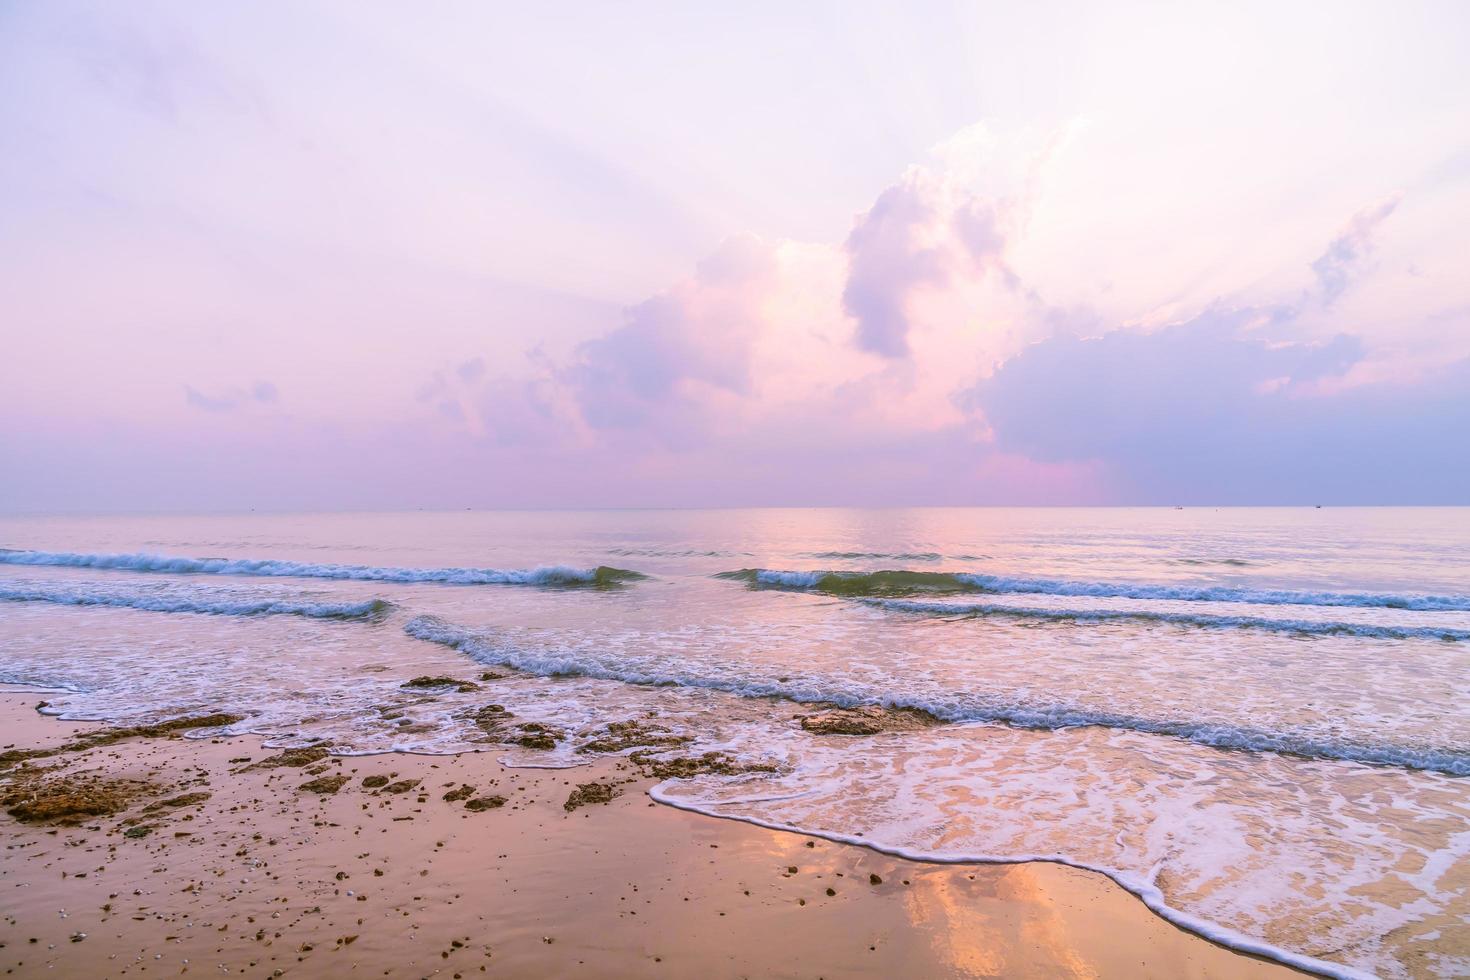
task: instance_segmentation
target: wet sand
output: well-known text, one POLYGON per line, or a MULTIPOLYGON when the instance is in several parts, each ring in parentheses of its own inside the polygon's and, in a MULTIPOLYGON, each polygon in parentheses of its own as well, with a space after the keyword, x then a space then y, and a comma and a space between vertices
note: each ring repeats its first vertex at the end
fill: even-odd
MULTIPOLYGON (((1302 974, 1225 949, 1172 927, 1104 877, 1053 864, 931 866, 656 805, 645 794, 652 781, 619 756, 573 770, 507 769, 489 752, 451 756, 383 755, 251 768, 282 755, 254 738, 196 739, 175 737, 134 737, 0 769, 0 794, 65 778, 106 778, 151 786, 121 811, 68 825, 0 816, 5 846, 0 863, 0 970, 15 977, 236 976, 549 977, 1284 977, 1302 974)), ((53 747, 104 726, 63 723, 35 712, 36 692, 0 692, 1 749, 53 747)))

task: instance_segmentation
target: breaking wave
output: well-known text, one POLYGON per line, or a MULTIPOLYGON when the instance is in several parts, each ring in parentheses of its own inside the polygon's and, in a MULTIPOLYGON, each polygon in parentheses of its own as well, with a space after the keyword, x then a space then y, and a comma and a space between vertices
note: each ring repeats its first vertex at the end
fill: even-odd
POLYGON ((1266 605, 1296 605, 1386 608, 1422 611, 1470 611, 1470 596, 1256 589, 1222 586, 1132 584, 1010 577, 978 573, 905 570, 857 571, 743 569, 720 573, 715 577, 743 582, 753 588, 817 592, 840 596, 896 596, 926 593, 1044 594, 1057 596, 1244 603, 1266 605))
POLYGON ((1417 639, 1452 641, 1470 641, 1470 629, 1423 626, 1395 626, 1372 624, 1203 614, 1138 610, 1092 610, 1045 608, 983 603, 930 602, 911 600, 867 598, 860 601, 882 608, 904 612, 948 616, 1000 616, 1068 621, 1083 623, 1114 621, 1140 621, 1219 629, 1244 628, 1307 635, 1326 635, 1398 640, 1417 639))
POLYGON ((604 566, 592 568, 546 566, 523 570, 464 568, 407 568, 309 563, 268 559, 188 558, 138 554, 94 554, 0 549, 0 564, 120 570, 163 573, 285 577, 412 583, 431 582, 467 585, 614 586, 646 578, 638 572, 604 566))
POLYGON ((393 607, 391 603, 378 599, 355 602, 324 603, 275 599, 194 598, 162 595, 133 595, 102 592, 26 587, 0 587, 0 601, 27 602, 43 602, 74 606, 120 607, 154 612, 241 616, 270 615, 292 615, 329 619, 382 619, 393 607))
POLYGON ((916 697, 892 691, 881 696, 844 687, 832 679, 743 677, 723 669, 702 672, 688 664, 625 658, 597 658, 569 649, 531 649, 430 616, 419 616, 404 625, 406 634, 449 647, 485 664, 503 666, 540 676, 585 677, 648 686, 688 687, 719 691, 743 697, 779 698, 799 703, 833 704, 844 707, 872 704, 919 709, 950 723, 998 723, 1023 728, 1051 730, 1084 727, 1100 727, 1181 738, 1218 749, 1289 754, 1302 757, 1440 772, 1457 776, 1470 775, 1470 751, 1440 747, 1361 741, 1302 731, 1278 731, 1203 720, 1154 718, 1062 704, 1035 704, 996 700, 962 692, 916 697))

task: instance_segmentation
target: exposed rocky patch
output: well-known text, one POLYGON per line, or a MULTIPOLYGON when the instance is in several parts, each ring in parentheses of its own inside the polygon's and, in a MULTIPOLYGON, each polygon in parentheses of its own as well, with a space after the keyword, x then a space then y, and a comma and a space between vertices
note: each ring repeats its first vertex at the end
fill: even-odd
POLYGON ((608 723, 601 735, 577 748, 579 753, 612 753, 634 748, 669 747, 685 744, 692 741, 692 736, 674 734, 666 727, 637 720, 608 723))
POLYGON ((15 749, 0 753, 0 766, 8 766, 26 760, 51 757, 64 753, 84 751, 132 738, 153 738, 174 737, 189 729, 221 727, 239 722, 244 716, 225 713, 213 713, 205 715, 179 717, 152 724, 103 729, 83 734, 72 741, 57 747, 41 749, 15 749))
POLYGON ((379 775, 370 775, 363 778, 361 784, 365 788, 374 789, 386 786, 390 781, 389 776, 379 775))
POLYGON ((458 802, 467 799, 473 795, 475 791, 475 787, 468 784, 462 784, 461 786, 444 794, 442 800, 449 802, 458 802))
POLYGON ((514 716, 512 713, 499 704, 488 704, 469 713, 465 716, 489 734, 494 734, 514 716))
POLYGON ((152 813, 164 810, 199 805, 211 799, 212 793, 200 791, 183 794, 167 799, 154 802, 144 807, 142 813, 152 813))
POLYGON ((287 749, 275 756, 269 757, 245 767, 241 772, 287 767, 304 768, 325 759, 329 753, 325 746, 311 746, 311 747, 287 749))
POLYGON ((349 776, 342 774, 322 776, 302 784, 299 789, 303 791, 312 792, 325 795, 334 795, 350 780, 349 776))
POLYGON ((665 759, 652 758, 648 753, 633 753, 628 757, 644 771, 658 779, 685 778, 706 774, 727 775, 739 775, 755 772, 776 772, 777 768, 770 764, 741 762, 721 751, 712 751, 699 756, 688 756, 665 759))
POLYGON ((565 811, 570 812, 582 806, 594 804, 607 804, 619 794, 611 784, 592 782, 578 785, 568 797, 563 806, 565 811))
POLYGON ((505 796, 493 795, 469 800, 465 805, 465 809, 476 812, 500 808, 507 802, 505 796))
POLYGON ((565 738, 565 733, 551 726, 534 722, 518 724, 507 733, 508 737, 501 740, 527 748, 545 750, 553 749, 559 740, 565 738))
POLYGON ((904 707, 892 708, 875 705, 864 705, 852 708, 832 708, 799 717, 802 729, 812 733, 863 736, 891 732, 916 731, 944 724, 940 719, 921 709, 904 707))
POLYGON ((469 693, 480 690, 479 684, 447 676, 437 676, 421 675, 404 682, 401 687, 407 689, 426 689, 451 688, 460 693, 469 693))
POLYGON ((567 736, 565 732, 552 726, 537 722, 513 723, 514 714, 498 704, 488 704, 465 715, 486 733, 490 740, 501 743, 519 745, 527 748, 545 750, 555 748, 556 744, 567 736))
POLYGON ((108 816, 125 810, 139 797, 155 793, 159 787, 143 781, 68 774, 32 780, 27 779, 10 788, 0 803, 6 806, 9 815, 22 822, 52 821, 64 824, 75 824, 88 817, 108 816))
POLYGON ((383 792, 394 794, 399 794, 408 792, 418 786, 421 781, 420 779, 406 779, 390 783, 383 787, 383 792))

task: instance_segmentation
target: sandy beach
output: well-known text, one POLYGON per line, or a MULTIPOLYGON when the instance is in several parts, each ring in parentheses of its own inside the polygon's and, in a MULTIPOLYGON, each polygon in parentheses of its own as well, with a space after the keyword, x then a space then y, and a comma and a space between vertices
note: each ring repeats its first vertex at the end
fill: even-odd
MULTIPOLYGON (((0 873, 0 963, 9 976, 111 977, 145 975, 374 976, 766 976, 1265 977, 1293 972, 1232 952, 1174 928, 1102 876, 1054 865, 932 866, 899 860, 858 848, 679 811, 649 801, 650 778, 619 756, 572 770, 507 769, 489 752, 446 756, 384 755, 343 758, 265 749, 257 738, 197 739, 174 732, 103 740, 94 747, 12 762, 5 770, 5 846, 0 873), (80 803, 117 812, 48 817, 36 803, 80 803), (59 787, 92 790, 67 800, 50 792, 59 787)), ((6 752, 55 748, 105 729, 40 716, 35 691, 0 695, 6 752)))

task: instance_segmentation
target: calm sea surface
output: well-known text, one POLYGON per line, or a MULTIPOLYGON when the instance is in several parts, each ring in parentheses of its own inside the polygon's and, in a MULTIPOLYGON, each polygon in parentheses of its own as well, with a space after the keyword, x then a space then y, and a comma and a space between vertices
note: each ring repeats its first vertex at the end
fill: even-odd
POLYGON ((53 713, 119 722, 209 708, 247 715, 233 730, 264 733, 281 745, 327 740, 342 753, 494 751, 512 764, 573 766, 607 723, 648 718, 694 740, 671 754, 720 750, 776 771, 667 781, 654 794, 671 805, 815 833, 933 860, 1055 859, 1105 872, 1174 921, 1231 944, 1341 975, 1468 975, 1470 964, 1470 509, 838 509, 531 513, 501 512, 0 519, 0 681, 45 686, 53 713), (920 731, 860 737, 810 735, 794 720, 808 701, 921 707, 948 723, 920 731), (491 744, 469 715, 491 701, 565 735, 551 751, 491 744), (472 692, 405 690, 402 682, 420 674, 473 678, 495 666, 516 669, 472 692))

